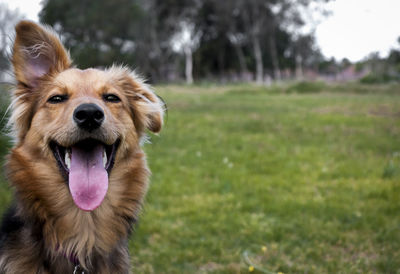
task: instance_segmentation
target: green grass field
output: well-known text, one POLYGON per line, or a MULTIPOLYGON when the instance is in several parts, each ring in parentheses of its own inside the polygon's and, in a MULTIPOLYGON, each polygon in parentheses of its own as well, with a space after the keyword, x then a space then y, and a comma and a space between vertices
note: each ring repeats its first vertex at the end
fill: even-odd
MULTIPOLYGON (((155 88, 167 103, 169 110, 165 128, 159 136, 152 136, 152 143, 145 146, 153 175, 144 210, 131 242, 131 252, 135 273, 249 273, 249 268, 255 273, 400 273, 400 86, 361 87, 357 85, 317 89, 310 93, 302 87, 283 94, 280 87, 264 88, 241 85, 237 86, 161 86, 155 88)), ((3 209, 11 198, 5 183, 1 182, 0 201, 3 209)))

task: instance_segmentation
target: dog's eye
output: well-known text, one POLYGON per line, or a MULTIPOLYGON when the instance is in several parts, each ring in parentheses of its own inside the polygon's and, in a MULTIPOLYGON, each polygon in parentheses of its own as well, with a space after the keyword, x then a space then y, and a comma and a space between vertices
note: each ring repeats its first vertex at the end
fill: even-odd
POLYGON ((106 102, 111 102, 116 103, 121 101, 119 97, 113 94, 104 94, 103 96, 103 100, 108 101, 106 102))
POLYGON ((51 97, 46 101, 52 104, 55 104, 65 102, 68 98, 68 96, 66 95, 55 95, 51 97))

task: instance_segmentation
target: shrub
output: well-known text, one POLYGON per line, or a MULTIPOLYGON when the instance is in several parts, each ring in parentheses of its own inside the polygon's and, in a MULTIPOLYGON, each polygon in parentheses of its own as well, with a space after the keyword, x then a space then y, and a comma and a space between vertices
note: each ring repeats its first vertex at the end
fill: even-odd
POLYGON ((386 83, 390 82, 399 81, 400 79, 397 77, 392 76, 388 74, 368 74, 360 79, 360 82, 364 84, 375 84, 386 83))
POLYGON ((325 87, 325 84, 322 82, 313 82, 303 81, 294 84, 288 87, 289 88, 285 91, 288 93, 318 93, 323 91, 325 87))

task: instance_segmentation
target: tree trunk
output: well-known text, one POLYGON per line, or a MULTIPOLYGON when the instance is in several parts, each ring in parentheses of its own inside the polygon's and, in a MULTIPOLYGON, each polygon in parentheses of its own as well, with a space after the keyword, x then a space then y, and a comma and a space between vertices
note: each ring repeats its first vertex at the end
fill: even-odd
POLYGON ((280 72, 278 56, 276 45, 275 37, 275 33, 273 31, 270 35, 269 40, 270 47, 270 51, 272 63, 274 75, 275 80, 280 81, 281 79, 281 72, 280 72))
POLYGON ((254 35, 252 39, 254 54, 254 56, 256 64, 256 83, 258 84, 262 84, 263 82, 263 66, 262 53, 259 40, 259 37, 258 37, 254 35))
MULTIPOLYGON (((218 64, 219 76, 222 81, 224 81, 225 71, 225 51, 220 51, 220 54, 219 52, 217 60, 218 64)), ((221 47, 223 46, 221 45, 220 45, 221 47)))
POLYGON ((192 84, 193 82, 193 55, 191 47, 188 45, 187 44, 184 48, 185 58, 185 73, 186 83, 188 84, 192 84))
POLYGON ((237 44, 233 44, 236 53, 238 57, 240 69, 241 74, 241 78, 244 78, 245 75, 248 71, 245 58, 243 51, 243 50, 240 45, 237 44))
POLYGON ((303 78, 303 72, 302 63, 302 59, 301 55, 297 54, 295 59, 296 61, 296 79, 298 80, 302 80, 303 78))

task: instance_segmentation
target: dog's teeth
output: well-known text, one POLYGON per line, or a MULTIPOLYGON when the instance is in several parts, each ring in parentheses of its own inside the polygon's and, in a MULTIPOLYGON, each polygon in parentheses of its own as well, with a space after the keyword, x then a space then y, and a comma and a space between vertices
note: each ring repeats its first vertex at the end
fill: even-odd
POLYGON ((103 152, 103 166, 105 169, 107 162, 107 156, 105 150, 103 152))
POLYGON ((65 163, 68 169, 70 169, 71 161, 71 156, 69 151, 66 151, 65 156, 65 163))

